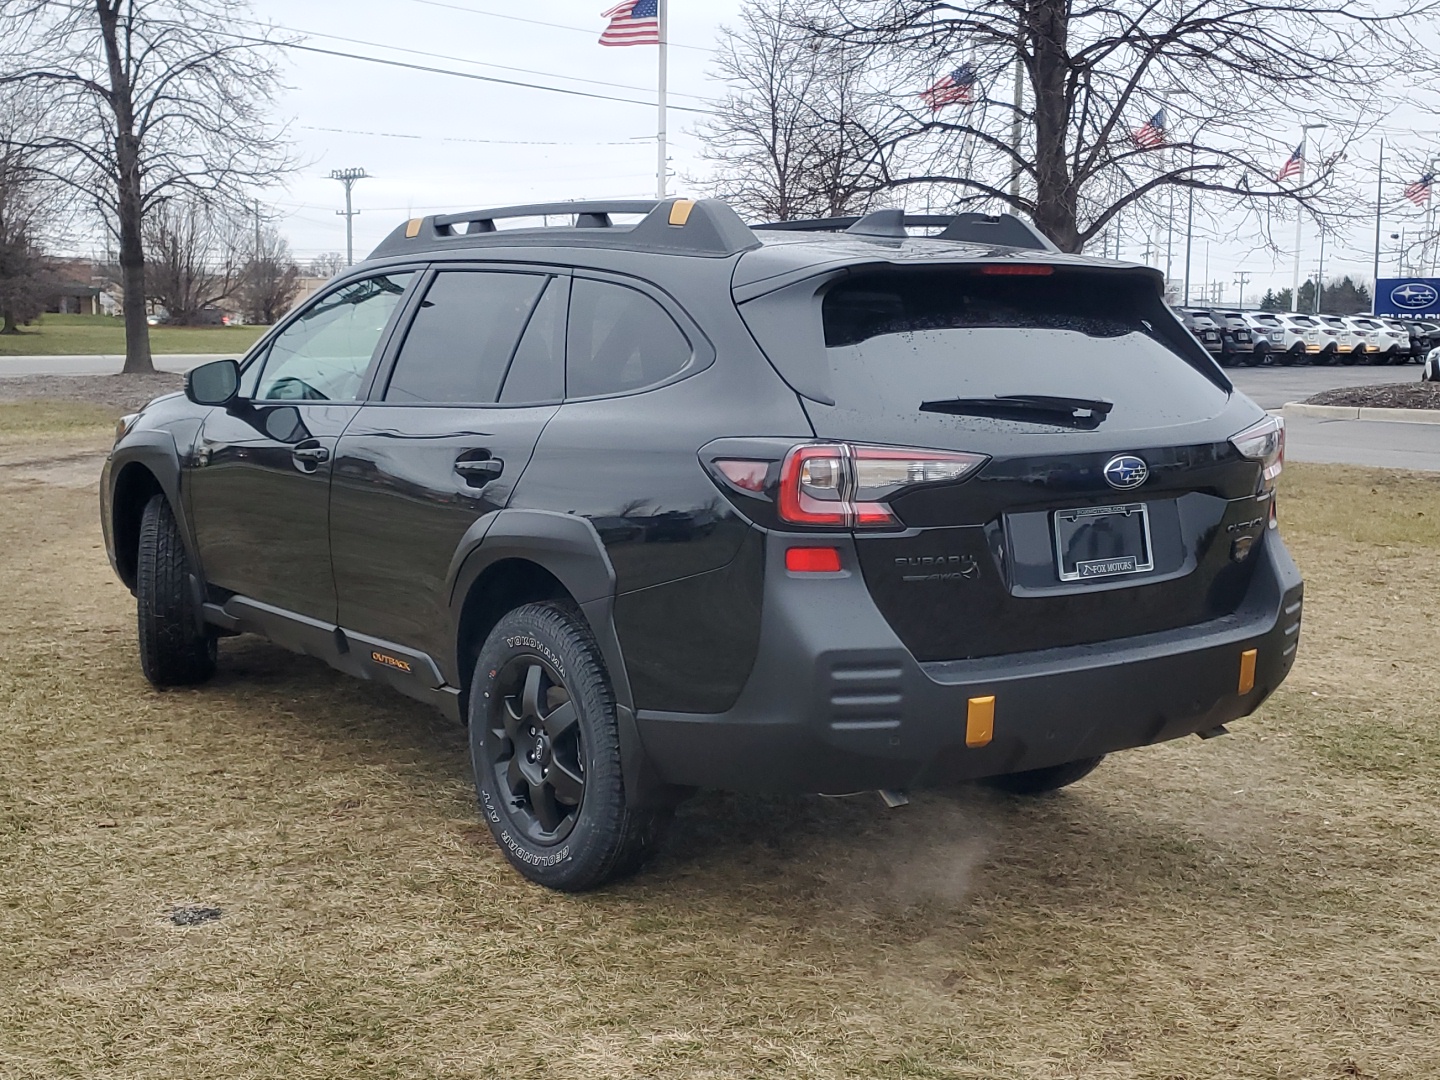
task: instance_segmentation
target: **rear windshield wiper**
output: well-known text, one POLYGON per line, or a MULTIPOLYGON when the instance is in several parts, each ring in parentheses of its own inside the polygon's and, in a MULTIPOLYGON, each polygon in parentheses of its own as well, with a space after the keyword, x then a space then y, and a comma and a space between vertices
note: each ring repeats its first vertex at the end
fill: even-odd
POLYGON ((986 398, 955 398, 921 402, 919 411, 1032 422, 1080 430, 1094 430, 1102 423, 1113 408, 1113 403, 1106 400, 1023 394, 1019 395, 1002 395, 986 398))

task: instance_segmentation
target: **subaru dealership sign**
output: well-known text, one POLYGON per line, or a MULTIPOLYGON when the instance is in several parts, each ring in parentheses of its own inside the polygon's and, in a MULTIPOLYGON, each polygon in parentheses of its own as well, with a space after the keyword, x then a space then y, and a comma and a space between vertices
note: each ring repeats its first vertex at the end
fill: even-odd
POLYGON ((1381 315, 1408 316, 1416 317, 1427 316, 1431 317, 1440 316, 1440 278, 1381 278, 1377 283, 1375 298, 1375 313, 1381 315))

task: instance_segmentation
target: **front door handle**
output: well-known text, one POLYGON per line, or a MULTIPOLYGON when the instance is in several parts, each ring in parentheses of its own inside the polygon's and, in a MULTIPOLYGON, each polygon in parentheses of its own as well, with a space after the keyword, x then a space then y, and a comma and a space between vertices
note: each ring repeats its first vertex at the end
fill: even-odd
POLYGON ((310 471, 316 466, 329 460, 330 454, 328 448, 317 443, 301 443, 292 448, 292 456, 298 468, 304 471, 310 471))
POLYGON ((476 487, 483 486, 503 473, 503 459, 493 458, 473 459, 463 458, 456 461, 454 465, 455 471, 466 479, 467 483, 476 487))

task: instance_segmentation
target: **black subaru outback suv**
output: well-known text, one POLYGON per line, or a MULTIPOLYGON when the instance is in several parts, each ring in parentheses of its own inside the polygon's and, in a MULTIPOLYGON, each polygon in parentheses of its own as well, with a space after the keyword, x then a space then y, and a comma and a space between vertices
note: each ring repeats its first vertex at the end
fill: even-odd
POLYGON ((192 370, 185 389, 123 419, 101 483, 104 532, 113 567, 137 597, 141 666, 156 686, 203 682, 216 668, 218 636, 251 632, 427 702, 468 725, 480 807, 504 853, 524 876, 560 890, 588 889, 639 865, 682 796, 699 785, 768 793, 891 790, 984 778, 1012 792, 1041 792, 1079 780, 1109 752, 1199 733, 1252 713, 1292 667, 1301 616, 1302 581, 1274 527, 1284 428, 1241 394, 1164 304, 1156 270, 1062 254, 1016 217, 907 217, 900 212, 749 228, 723 202, 670 201, 518 207, 412 220, 266 335, 241 363, 221 360, 192 370), (504 219, 570 214, 568 226, 496 228, 504 219))

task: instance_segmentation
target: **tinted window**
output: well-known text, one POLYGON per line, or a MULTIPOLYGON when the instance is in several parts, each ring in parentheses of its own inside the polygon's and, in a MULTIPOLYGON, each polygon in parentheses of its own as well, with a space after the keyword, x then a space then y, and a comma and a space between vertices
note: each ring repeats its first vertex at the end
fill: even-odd
POLYGON ((258 399, 354 401, 381 336, 414 273, 407 272, 352 282, 318 300, 272 342, 253 397, 258 399))
POLYGON ((547 278, 533 274, 456 271, 439 273, 429 287, 402 344, 384 399, 393 402, 466 403, 492 403, 498 401, 500 387, 522 331, 547 278))
POLYGON ((567 302, 570 285, 570 278, 552 278, 544 294, 534 309, 508 370, 500 397, 502 403, 529 403, 558 401, 564 394, 564 356, 567 302))
POLYGON ((573 280, 567 342, 567 374, 566 395, 572 398, 631 391, 663 381, 683 369, 691 358, 692 348, 672 318, 650 297, 627 287, 586 279, 573 280))

